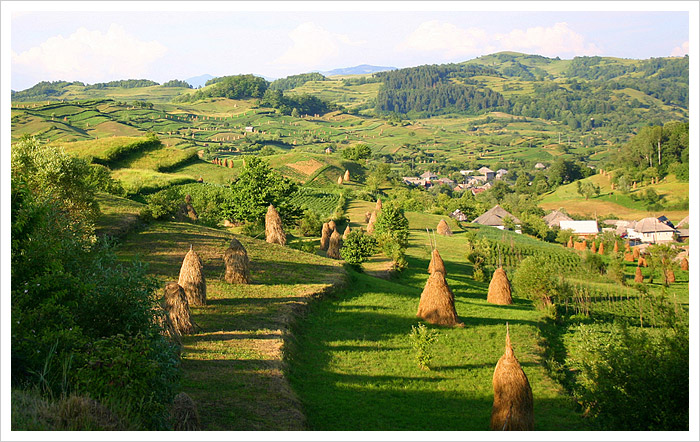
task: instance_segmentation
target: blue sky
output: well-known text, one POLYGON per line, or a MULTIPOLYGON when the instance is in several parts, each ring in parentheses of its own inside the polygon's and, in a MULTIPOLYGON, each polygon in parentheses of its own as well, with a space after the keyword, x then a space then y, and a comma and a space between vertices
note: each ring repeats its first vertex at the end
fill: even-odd
MULTIPOLYGON (((10 49, 12 90, 23 90, 42 80, 76 80, 91 83, 130 78, 146 78, 161 82, 207 74, 214 76, 250 73, 276 78, 298 73, 367 64, 402 67, 433 63, 457 62, 500 51, 508 50, 568 59, 585 54, 640 59, 665 56, 681 56, 689 52, 690 14, 676 4, 677 11, 632 11, 642 2, 594 2, 573 4, 584 11, 546 9, 563 3, 494 2, 487 5, 463 2, 311 3, 259 3, 255 4, 163 2, 146 3, 128 2, 111 4, 122 11, 101 10, 89 12, 78 9, 95 8, 95 2, 79 2, 49 11, 38 5, 12 5, 10 49)), ((651 6, 671 10, 662 2, 651 6)))

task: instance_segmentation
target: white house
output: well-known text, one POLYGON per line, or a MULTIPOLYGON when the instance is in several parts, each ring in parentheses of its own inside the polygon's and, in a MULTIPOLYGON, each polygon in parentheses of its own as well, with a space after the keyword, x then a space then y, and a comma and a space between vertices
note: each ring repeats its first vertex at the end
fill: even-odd
POLYGON ((598 235, 599 231, 598 224, 596 220, 585 220, 579 221, 573 220, 569 221, 565 220, 561 220, 559 223, 560 230, 572 230, 574 234, 580 237, 584 237, 594 236, 598 235))
POLYGON ((437 180, 439 176, 429 171, 427 171, 420 175, 420 178, 430 181, 431 180, 437 180))
POLYGON ((645 218, 635 223, 633 228, 628 228, 627 231, 629 239, 638 240, 644 243, 665 243, 674 241, 675 239, 676 230, 657 218, 649 217, 650 218, 645 218))

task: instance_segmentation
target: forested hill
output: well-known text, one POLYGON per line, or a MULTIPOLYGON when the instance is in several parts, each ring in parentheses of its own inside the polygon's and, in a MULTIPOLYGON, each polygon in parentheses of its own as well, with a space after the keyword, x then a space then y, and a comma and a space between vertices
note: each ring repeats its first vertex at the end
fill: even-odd
POLYGON ((449 113, 475 114, 485 111, 501 111, 516 115, 564 122, 573 129, 605 126, 625 130, 640 120, 656 124, 671 120, 688 119, 689 58, 658 58, 646 60, 632 60, 598 57, 578 57, 568 60, 507 52, 482 57, 459 64, 427 65, 374 74, 383 81, 376 100, 376 111, 383 114, 396 113, 412 117, 425 117, 449 113))

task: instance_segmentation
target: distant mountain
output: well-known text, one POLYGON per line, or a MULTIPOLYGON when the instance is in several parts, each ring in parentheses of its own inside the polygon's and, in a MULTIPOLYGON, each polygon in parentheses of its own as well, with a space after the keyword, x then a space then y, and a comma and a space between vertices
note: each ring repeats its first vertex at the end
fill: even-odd
POLYGON ((368 74, 378 72, 394 70, 398 68, 394 67, 389 67, 375 66, 364 64, 353 67, 340 68, 329 71, 323 72, 319 72, 325 76, 340 75, 345 75, 368 74))
POLYGON ((199 76, 189 78, 184 80, 185 81, 190 84, 194 88, 196 88, 203 87, 207 81, 215 77, 213 76, 208 74, 204 74, 199 76))

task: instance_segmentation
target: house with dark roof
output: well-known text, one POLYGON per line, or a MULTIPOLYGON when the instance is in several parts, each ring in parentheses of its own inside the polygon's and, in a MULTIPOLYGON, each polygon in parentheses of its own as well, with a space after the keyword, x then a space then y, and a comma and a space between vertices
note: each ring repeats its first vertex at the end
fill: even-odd
POLYGON ((493 180, 495 176, 495 172, 487 167, 484 166, 477 170, 482 176, 485 176, 487 181, 489 181, 493 180))
POLYGON ((427 171, 420 175, 420 178, 430 181, 431 180, 437 180, 439 176, 429 171, 427 171))
POLYGON ((495 227, 502 230, 506 227, 504 222, 505 218, 511 218, 516 226, 515 233, 521 233, 520 228, 521 221, 516 217, 498 205, 497 205, 472 221, 472 223, 495 227))
POLYGON ((628 238, 634 240, 638 240, 644 243, 665 243, 675 241, 676 229, 663 222, 659 218, 649 217, 636 222, 633 228, 628 228, 628 238))

